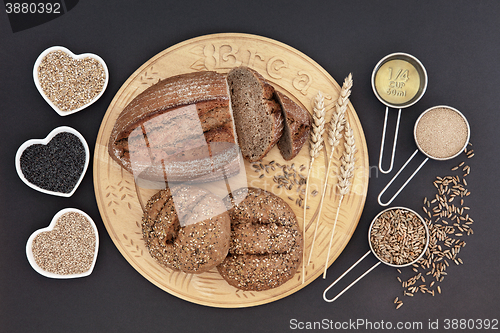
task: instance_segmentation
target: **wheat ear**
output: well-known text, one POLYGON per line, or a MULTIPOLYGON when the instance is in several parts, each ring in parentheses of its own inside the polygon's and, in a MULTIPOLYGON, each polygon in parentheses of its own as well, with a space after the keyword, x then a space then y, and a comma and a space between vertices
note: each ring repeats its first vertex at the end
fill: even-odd
POLYGON ((316 240, 319 223, 321 218, 322 206, 325 195, 328 182, 328 177, 335 150, 343 136, 342 132, 343 132, 345 121, 345 115, 353 83, 352 78, 352 74, 349 74, 347 78, 345 79, 338 98, 336 102, 333 114, 327 128, 328 134, 328 142, 331 147, 327 168, 325 174, 325 180, 319 205, 319 211, 313 236, 312 244, 309 255, 308 264, 311 262, 315 241, 316 240))
POLYGON ((321 92, 318 92, 314 100, 312 120, 312 129, 310 133, 309 147, 310 161, 306 181, 306 187, 304 201, 303 224, 303 239, 304 245, 303 249, 302 272, 302 284, 305 280, 305 245, 306 239, 305 235, 306 231, 306 218, 307 202, 309 187, 309 179, 314 161, 318 156, 324 144, 323 134, 325 130, 325 114, 326 112, 324 104, 324 98, 321 92))
POLYGON ((345 144, 344 142, 345 149, 341 158, 341 164, 339 170, 337 187, 340 195, 338 206, 328 248, 328 252, 325 263, 323 277, 326 278, 326 276, 332 243, 335 230, 341 205, 344 198, 349 192, 352 184, 352 179, 354 175, 356 146, 353 131, 348 121, 346 121, 345 126, 345 144))

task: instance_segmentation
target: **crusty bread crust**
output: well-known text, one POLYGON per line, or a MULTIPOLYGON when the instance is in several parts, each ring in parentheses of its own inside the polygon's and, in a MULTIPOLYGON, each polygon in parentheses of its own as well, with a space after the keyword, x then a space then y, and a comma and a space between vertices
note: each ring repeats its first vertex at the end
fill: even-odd
POLYGON ((283 158, 288 161, 293 159, 300 151, 307 140, 309 136, 311 125, 311 116, 308 111, 304 109, 284 94, 276 90, 277 101, 278 100, 281 106, 285 120, 285 124, 283 134, 278 143, 279 150, 283 158))
POLYGON ((157 181, 193 181, 210 181, 233 175, 239 172, 239 153, 232 115, 228 86, 225 75, 208 71, 184 74, 167 78, 150 87, 133 99, 119 115, 110 136, 108 150, 111 157, 126 170, 138 176, 139 171, 145 179, 157 181), (130 157, 130 151, 137 150, 134 156, 130 157), (165 142, 169 142, 169 148, 164 147, 165 142), (172 131, 166 131, 169 125, 172 131))
POLYGON ((278 91, 255 70, 243 66, 231 70, 227 76, 212 71, 198 72, 179 75, 162 80, 147 89, 132 100, 119 115, 109 139, 108 151, 113 160, 130 172, 137 178, 160 182, 208 182, 233 176, 240 171, 240 150, 244 158, 251 162, 261 160, 277 143, 284 160, 291 160, 297 155, 308 138, 311 125, 310 114, 282 93, 278 91))
POLYGON ((188 273, 200 273, 208 271, 223 261, 228 252, 230 237, 230 220, 223 201, 206 190, 193 186, 182 185, 159 191, 148 200, 142 220, 142 231, 145 242, 151 256, 163 266, 188 273))

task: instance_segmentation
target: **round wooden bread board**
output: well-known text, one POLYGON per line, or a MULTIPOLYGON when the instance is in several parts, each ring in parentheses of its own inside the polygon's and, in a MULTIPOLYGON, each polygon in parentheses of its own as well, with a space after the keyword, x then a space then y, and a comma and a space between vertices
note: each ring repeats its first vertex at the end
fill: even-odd
MULTIPOLYGON (((343 140, 335 153, 323 206, 311 262, 303 271, 301 267, 293 278, 279 287, 265 291, 256 292, 239 290, 226 283, 215 268, 203 274, 187 274, 162 267, 149 254, 142 237, 141 221, 143 204, 157 191, 138 188, 132 175, 123 169, 109 157, 107 148, 109 137, 117 116, 132 99, 148 87, 167 77, 189 72, 210 70, 226 73, 232 68, 241 65, 251 67, 259 72, 278 89, 282 91, 311 112, 314 99, 319 91, 325 96, 326 122, 330 120, 333 108, 341 87, 320 65, 296 49, 274 40, 254 35, 235 33, 224 33, 198 37, 176 44, 153 57, 130 76, 114 97, 103 119, 97 138, 94 157, 94 180, 96 199, 105 226, 113 242, 124 257, 141 275, 166 292, 188 301, 202 305, 226 308, 250 307, 278 300, 302 289, 323 273, 330 237, 339 200, 336 188, 339 162, 343 149, 343 140)), ((339 213, 328 265, 332 264, 348 243, 357 225, 363 209, 367 193, 369 174, 368 152, 362 127, 353 106, 349 103, 347 111, 347 117, 353 129, 357 148, 356 165, 351 191, 344 197, 339 213)), ((250 163, 245 162, 248 186, 258 187, 270 191, 284 199, 294 211, 303 231, 303 205, 299 205, 300 200, 297 184, 291 189, 279 188, 272 176, 283 175, 283 168, 276 167, 283 164, 290 173, 291 168, 306 177, 310 161, 308 142, 292 161, 284 161, 277 147, 273 148, 262 161, 263 166, 268 165, 273 161, 274 168, 257 171, 250 163)), ((328 145, 312 165, 309 187, 305 249, 306 258, 309 254, 316 222, 310 222, 318 213, 318 208, 324 181, 327 159, 330 149, 328 145)))

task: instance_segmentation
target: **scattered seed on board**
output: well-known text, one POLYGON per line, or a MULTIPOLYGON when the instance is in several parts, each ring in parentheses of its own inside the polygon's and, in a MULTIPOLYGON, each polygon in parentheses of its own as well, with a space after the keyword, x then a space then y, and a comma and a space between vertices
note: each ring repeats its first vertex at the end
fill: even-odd
POLYGON ((283 188, 289 191, 293 190, 296 186, 296 190, 295 192, 299 194, 299 199, 294 199, 289 196, 290 200, 295 201, 296 206, 302 207, 303 201, 303 196, 300 194, 305 194, 306 176, 300 173, 301 171, 305 170, 305 165, 300 165, 300 171, 295 169, 295 163, 288 165, 283 165, 273 160, 269 162, 259 161, 251 164, 253 171, 260 174, 257 178, 262 179, 268 175, 272 176, 272 180, 276 185, 277 190, 283 188))

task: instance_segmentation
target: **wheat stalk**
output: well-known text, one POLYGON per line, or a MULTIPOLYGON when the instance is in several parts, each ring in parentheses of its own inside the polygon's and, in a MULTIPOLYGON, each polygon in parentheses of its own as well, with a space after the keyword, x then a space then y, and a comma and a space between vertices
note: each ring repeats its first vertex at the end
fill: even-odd
POLYGON ((332 151, 330 155, 331 159, 333 152, 340 142, 342 136, 342 132, 344 128, 345 116, 353 83, 351 72, 344 81, 344 82, 335 106, 335 110, 329 123, 328 138, 328 143, 332 146, 332 151))
POLYGON ((322 206, 326 191, 328 182, 328 177, 335 150, 343 136, 344 125, 346 121, 345 115, 351 92, 352 84, 353 86, 352 74, 350 73, 346 79, 345 79, 338 98, 336 102, 333 114, 328 126, 328 142, 331 147, 328 163, 325 175, 326 175, 326 180, 325 180, 319 205, 319 211, 315 227, 312 244, 309 255, 308 264, 310 263, 312 256, 320 219, 321 219, 322 206))
POLYGON ((323 138, 323 134, 325 130, 325 114, 326 112, 324 104, 324 98, 321 92, 318 92, 314 100, 313 115, 313 119, 312 130, 310 134, 310 151, 311 161, 314 161, 315 158, 317 158, 320 152, 323 147, 324 142, 323 138))
POLYGON ((314 102, 312 120, 313 118, 312 129, 310 133, 309 149, 310 157, 310 161, 306 181, 306 187, 304 201, 303 224, 303 239, 304 245, 303 249, 302 272, 302 283, 306 282, 305 281, 305 245, 306 239, 305 235, 306 227, 306 218, 307 202, 309 187, 309 179, 314 161, 318 156, 324 144, 323 134, 325 130, 325 114, 326 112, 324 104, 324 98, 320 90, 315 97, 314 102))
POLYGON ((339 170, 337 188, 338 188, 340 197, 338 205, 335 219, 331 234, 327 255, 324 268, 323 278, 326 278, 326 276, 332 243, 335 230, 341 205, 344 198, 349 192, 352 184, 352 179, 354 175, 356 146, 353 131, 348 121, 345 122, 345 141, 344 145, 345 149, 341 158, 341 164, 339 170))

